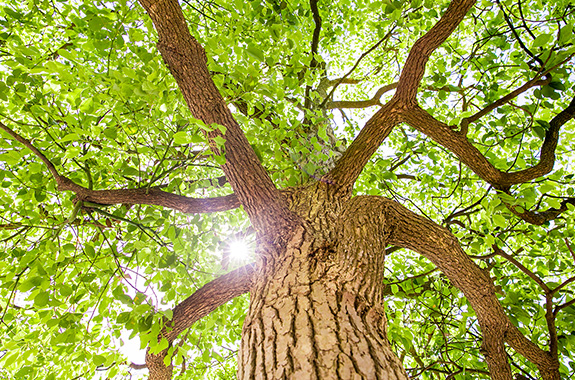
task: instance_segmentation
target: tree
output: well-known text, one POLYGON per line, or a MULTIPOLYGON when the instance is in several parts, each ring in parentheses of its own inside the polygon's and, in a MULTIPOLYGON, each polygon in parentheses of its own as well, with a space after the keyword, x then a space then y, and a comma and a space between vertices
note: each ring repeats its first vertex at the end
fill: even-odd
POLYGON ((233 373, 236 349, 238 378, 396 379, 423 378, 559 379, 575 372, 575 297, 572 149, 575 110, 573 24, 575 8, 568 0, 544 3, 452 1, 298 2, 140 0, 140 5, 126 2, 7 2, 0 10, 0 114, 2 131, 2 305, 1 376, 8 378, 91 378, 96 370, 120 378, 130 369, 116 347, 124 330, 148 346, 146 363, 151 379, 170 379, 176 367, 181 378, 196 378, 208 373, 221 378, 233 373), (230 258, 226 238, 252 237, 256 263, 244 265, 230 258))

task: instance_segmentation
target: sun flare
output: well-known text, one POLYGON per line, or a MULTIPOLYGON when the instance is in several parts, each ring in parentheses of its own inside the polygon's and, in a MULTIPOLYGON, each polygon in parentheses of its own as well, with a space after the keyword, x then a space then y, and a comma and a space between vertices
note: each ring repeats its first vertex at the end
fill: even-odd
POLYGON ((241 240, 234 240, 236 241, 232 241, 229 245, 230 255, 233 259, 242 260, 249 258, 250 250, 248 245, 245 241, 241 240))

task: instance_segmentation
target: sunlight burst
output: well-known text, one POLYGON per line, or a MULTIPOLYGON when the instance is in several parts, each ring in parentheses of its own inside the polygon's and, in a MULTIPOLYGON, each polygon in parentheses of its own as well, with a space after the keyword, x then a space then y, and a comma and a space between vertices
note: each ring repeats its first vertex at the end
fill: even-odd
POLYGON ((248 244, 245 241, 241 240, 236 240, 234 241, 233 241, 229 244, 230 256, 235 259, 242 260, 242 259, 246 259, 249 257, 250 251, 248 244))

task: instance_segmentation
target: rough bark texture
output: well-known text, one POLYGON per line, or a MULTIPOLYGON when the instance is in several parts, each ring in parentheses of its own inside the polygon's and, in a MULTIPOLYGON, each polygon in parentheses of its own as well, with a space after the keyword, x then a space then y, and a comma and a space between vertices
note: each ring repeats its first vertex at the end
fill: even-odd
POLYGON ((382 277, 384 268, 385 236, 383 214, 364 212, 361 197, 342 204, 339 199, 330 198, 326 184, 319 184, 295 195, 293 209, 304 221, 291 236, 284 252, 267 259, 256 276, 250 307, 245 323, 239 359, 238 378, 243 379, 277 379, 294 378, 317 379, 407 379, 407 375, 392 350, 386 335, 382 277))
POLYGON ((229 210, 239 207, 240 204, 235 194, 214 198, 199 199, 191 198, 163 191, 156 188, 148 188, 105 190, 92 190, 77 184, 65 176, 61 175, 49 159, 27 139, 23 137, 7 126, 0 122, 0 128, 29 149, 46 165, 57 184, 60 191, 64 191, 69 190, 75 192, 77 201, 84 201, 96 203, 102 205, 125 204, 140 204, 155 205, 177 210, 184 213, 206 213, 229 210))
POLYGON ((396 202, 382 198, 373 197, 374 207, 380 207, 392 225, 389 242, 394 245, 410 249, 423 255, 436 265, 450 280, 458 288, 463 292, 471 304, 478 318, 484 339, 482 346, 492 379, 512 379, 512 374, 503 345, 506 341, 518 352, 536 365, 544 379, 559 379, 558 368, 559 364, 551 355, 526 338, 509 320, 497 298, 493 282, 487 273, 483 271, 465 254, 455 236, 446 229, 410 211, 396 202))
POLYGON ((511 185, 524 183, 549 173, 553 168, 555 161, 555 152, 559 137, 559 131, 561 127, 575 116, 575 97, 567 107, 550 121, 550 127, 546 132, 545 139, 541 149, 539 163, 529 168, 515 172, 505 172, 494 167, 487 159, 467 138, 465 134, 465 129, 457 131, 452 127, 436 119, 430 114, 418 106, 411 108, 402 114, 402 120, 428 136, 452 152, 481 178, 499 189, 508 189, 511 185))
MULTIPOLYGON (((77 199, 106 205, 119 203, 156 205, 188 213, 224 211, 243 205, 257 234, 258 261, 255 269, 251 266, 237 270, 211 282, 183 301, 173 310, 173 317, 161 334, 171 344, 181 332, 225 302, 247 291, 251 291, 251 303, 245 323, 239 358, 239 379, 408 379, 387 338, 383 278, 386 246, 390 244, 415 251, 427 258, 467 297, 479 321, 483 340, 482 347, 492 379, 512 380, 512 372, 505 349, 507 344, 537 366, 543 380, 559 380, 557 341, 551 306, 546 307, 551 348, 547 352, 526 338, 509 320, 497 298, 492 279, 465 254, 455 236, 435 223, 417 215, 395 202, 381 197, 351 196, 354 183, 373 154, 398 124, 404 122, 423 133, 454 154, 483 180, 500 190, 509 191, 511 185, 527 182, 546 174, 553 169, 560 128, 575 116, 575 99, 549 123, 538 163, 527 169, 511 173, 496 169, 466 136, 469 125, 530 88, 548 83, 545 72, 461 122, 460 130, 439 121, 417 104, 417 92, 431 54, 448 39, 474 5, 475 0, 453 0, 437 23, 414 44, 405 62, 398 83, 380 88, 373 99, 361 103, 327 102, 331 96, 325 96, 322 108, 375 105, 384 92, 395 88, 394 97, 376 112, 332 169, 317 182, 304 188, 278 190, 264 169, 212 80, 206 64, 206 55, 200 43, 191 35, 177 0, 139 0, 154 23, 159 36, 158 49, 179 87, 193 117, 209 127, 208 138, 213 151, 226 157, 222 168, 235 193, 221 198, 191 199, 152 188, 107 190, 90 190, 60 174, 52 162, 28 140, 0 122, 0 128, 32 151, 47 167, 61 191, 74 191, 77 199), (225 138, 225 146, 218 146, 216 136, 225 138)), ((560 208, 541 212, 520 210, 509 205, 510 210, 527 222, 540 224, 557 217, 575 202, 574 198, 565 198, 560 208)), ((157 354, 148 354, 146 360, 151 380, 172 379, 173 366, 164 364, 165 350, 157 354)), ((310 3, 315 24, 310 68, 316 68, 321 29, 321 18, 317 0, 310 3)), ((305 101, 308 109, 312 106, 308 86, 305 101)))
POLYGON ((177 0, 141 0, 140 2, 151 18, 159 34, 158 48, 178 85, 193 116, 212 128, 208 135, 212 149, 217 153, 225 153, 226 162, 222 168, 256 230, 266 231, 277 230, 289 223, 290 215, 286 208, 285 202, 269 177, 212 80, 207 67, 207 61, 204 49, 191 35, 177 0), (218 136, 225 138, 224 148, 219 147, 214 140, 218 136), (225 127, 224 133, 217 126, 225 127))
MULTIPOLYGON (((243 205, 257 233, 258 249, 257 269, 244 268, 216 279, 186 299, 174 309, 173 318, 161 334, 171 344, 181 332, 225 302, 250 290, 252 296, 240 350, 239 379, 277 379, 292 378, 313 379, 408 379, 387 338, 383 278, 385 249, 388 244, 413 250, 428 258, 465 294, 477 315, 483 337, 482 347, 493 380, 512 380, 512 374, 505 349, 505 343, 536 365, 545 380, 559 380, 557 346, 545 351, 529 340, 511 323, 497 299, 491 278, 467 257, 456 238, 447 230, 388 199, 377 197, 350 197, 353 185, 370 158, 398 123, 406 122, 453 153, 482 179, 499 189, 508 190, 511 185, 526 182, 549 172, 553 167, 560 127, 575 116, 575 99, 551 121, 542 146, 539 164, 525 170, 509 173, 496 169, 466 137, 468 125, 528 89, 546 82, 536 78, 462 122, 460 131, 436 119, 417 104, 416 96, 429 56, 455 31, 475 0, 454 0, 441 18, 411 49, 397 84, 382 88, 369 103, 377 104, 382 93, 396 87, 395 96, 373 115, 333 169, 318 182, 304 188, 279 191, 268 176, 214 84, 207 69, 204 49, 190 34, 177 0, 139 0, 156 26, 159 37, 158 48, 176 81, 193 116, 213 129, 207 135, 214 152, 224 154, 227 162, 221 166, 235 193, 225 197, 210 199, 190 199, 156 189, 92 190, 79 185, 59 173, 50 160, 28 140, 0 122, 0 128, 32 151, 48 168, 61 190, 72 190, 79 200, 107 204, 123 203, 156 205, 190 213, 222 211, 243 205), (225 137, 225 146, 218 146, 214 137, 225 137)), ((156 355, 148 354, 146 360, 152 380, 171 379, 173 367, 164 365, 165 350, 156 355)), ((537 224, 558 216, 574 200, 566 199, 559 209, 540 213, 510 209, 525 220, 537 224)), ((321 24, 316 0, 311 2, 315 23, 312 52, 317 51, 321 24)))

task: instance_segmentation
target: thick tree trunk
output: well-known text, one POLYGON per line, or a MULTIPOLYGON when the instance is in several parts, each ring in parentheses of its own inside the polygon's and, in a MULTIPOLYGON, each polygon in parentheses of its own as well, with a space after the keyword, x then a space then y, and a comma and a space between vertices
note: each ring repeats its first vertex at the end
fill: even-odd
POLYGON ((408 379, 407 375, 399 360, 392 350, 386 335, 386 320, 384 312, 382 275, 385 243, 380 215, 370 215, 357 212, 358 202, 351 201, 337 220, 330 219, 338 213, 323 212, 327 202, 314 203, 304 197, 303 203, 315 209, 297 213, 309 222, 295 229, 286 250, 275 256, 267 259, 256 279, 252 294, 251 305, 245 322, 239 358, 238 379, 408 379))

